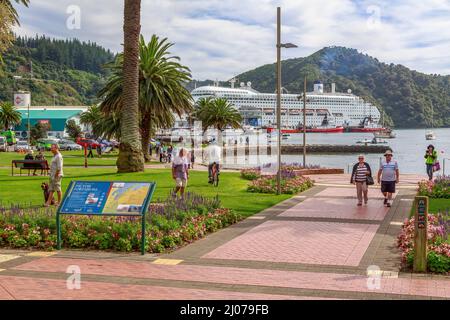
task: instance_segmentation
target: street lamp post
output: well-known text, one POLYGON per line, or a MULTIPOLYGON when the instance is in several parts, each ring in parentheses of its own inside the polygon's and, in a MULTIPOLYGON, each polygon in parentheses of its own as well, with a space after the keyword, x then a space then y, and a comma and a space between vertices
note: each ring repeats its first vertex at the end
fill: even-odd
POLYGON ((304 80, 303 107, 303 165, 305 169, 306 167, 306 98, 307 84, 307 80, 306 75, 304 80))
POLYGON ((281 44, 281 8, 277 6, 277 68, 277 121, 278 139, 277 143, 278 149, 278 160, 277 183, 277 194, 280 195, 281 193, 281 48, 296 48, 297 46, 291 43, 281 44))

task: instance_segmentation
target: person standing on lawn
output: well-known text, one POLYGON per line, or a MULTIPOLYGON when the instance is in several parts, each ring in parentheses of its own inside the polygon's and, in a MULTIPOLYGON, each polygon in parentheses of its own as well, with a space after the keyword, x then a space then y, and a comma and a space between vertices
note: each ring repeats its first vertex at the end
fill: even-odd
POLYGON ((433 174, 434 168, 433 168, 437 160, 437 153, 434 146, 430 144, 427 148, 424 158, 426 159, 426 168, 429 179, 431 182, 433 179, 433 174))
POLYGON ((184 197, 185 190, 187 186, 187 184, 189 177, 189 173, 188 164, 189 162, 187 156, 187 150, 183 148, 180 151, 178 156, 173 159, 172 170, 172 174, 174 181, 175 179, 176 185, 175 194, 180 193, 181 197, 184 197))
POLYGON ((88 150, 89 152, 87 156, 89 158, 94 158, 92 146, 93 145, 89 143, 88 146, 88 150))
POLYGON ((54 192, 56 192, 58 197, 58 202, 55 202, 55 206, 60 204, 62 197, 61 182, 63 175, 63 158, 59 150, 59 146, 56 144, 52 144, 51 151, 54 155, 52 159, 50 167, 49 188, 49 196, 47 202, 45 203, 45 207, 49 207, 51 204, 54 196, 54 192))
POLYGON ((364 204, 368 204, 368 177, 372 177, 372 173, 370 165, 364 161, 365 159, 364 155, 358 155, 358 162, 354 165, 351 178, 351 183, 356 185, 357 194, 358 202, 357 206, 362 206, 363 198, 364 196, 364 204))
POLYGON ((392 196, 396 191, 396 184, 399 183, 399 170, 397 161, 392 160, 393 155, 391 150, 389 150, 384 154, 385 160, 380 163, 380 168, 378 172, 377 179, 378 183, 381 184, 381 191, 384 196, 384 203, 387 207, 391 207, 392 196))

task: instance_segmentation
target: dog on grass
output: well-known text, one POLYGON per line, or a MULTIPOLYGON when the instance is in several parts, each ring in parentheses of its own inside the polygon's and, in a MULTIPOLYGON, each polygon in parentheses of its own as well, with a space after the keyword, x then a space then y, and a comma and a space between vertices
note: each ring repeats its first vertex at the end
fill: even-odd
MULTIPOLYGON (((50 193, 49 191, 49 187, 48 183, 44 182, 41 185, 41 189, 43 190, 45 202, 46 204, 49 198, 50 193)), ((55 200, 53 199, 52 198, 51 205, 53 205, 55 204, 55 200)))

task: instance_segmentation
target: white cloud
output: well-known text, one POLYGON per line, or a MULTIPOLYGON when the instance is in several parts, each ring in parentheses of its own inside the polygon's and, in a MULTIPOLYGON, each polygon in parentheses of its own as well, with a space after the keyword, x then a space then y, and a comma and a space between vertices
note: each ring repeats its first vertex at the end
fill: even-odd
MULTIPOLYGON (((183 63, 189 66, 197 79, 228 79, 237 74, 267 63, 273 63, 276 58, 275 46, 276 28, 276 6, 282 6, 282 41, 299 44, 299 49, 283 50, 283 59, 308 55, 326 46, 339 45, 355 48, 388 63, 401 63, 412 69, 428 73, 450 74, 450 61, 446 52, 450 52, 450 3, 446 0, 424 0, 420 1, 398 0, 394 1, 384 0, 225 0, 142 0, 142 32, 148 40, 153 33, 169 38, 169 42, 174 42, 173 53, 181 57, 183 63), (367 8, 379 8, 381 22, 374 28, 372 23, 377 17, 376 12, 367 8)), ((115 51, 120 51, 123 40, 122 29, 123 0, 101 1, 77 0, 33 0, 28 9, 20 8, 22 26, 17 32, 33 36, 37 33, 60 38, 73 37, 94 41, 115 51), (81 30, 68 30, 65 25, 67 17, 66 10, 68 5, 78 5, 81 9, 81 30)))

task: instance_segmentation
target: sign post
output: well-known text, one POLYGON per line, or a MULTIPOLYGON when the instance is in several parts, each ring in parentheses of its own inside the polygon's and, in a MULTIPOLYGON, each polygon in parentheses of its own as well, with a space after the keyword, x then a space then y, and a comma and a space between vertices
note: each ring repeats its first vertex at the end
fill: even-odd
POLYGON ((57 234, 57 249, 60 250, 62 242, 61 231, 61 224, 60 215, 67 215, 111 216, 141 217, 141 254, 145 255, 146 229, 146 215, 152 197, 156 187, 156 183, 152 182, 132 182, 88 181, 72 181, 69 186, 65 194, 61 205, 58 209, 56 216, 57 234))
POLYGON ((427 272, 427 235, 428 213, 428 197, 424 196, 417 196, 415 199, 416 208, 415 217, 415 226, 414 249, 414 264, 413 266, 414 272, 427 272))

